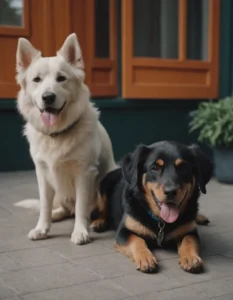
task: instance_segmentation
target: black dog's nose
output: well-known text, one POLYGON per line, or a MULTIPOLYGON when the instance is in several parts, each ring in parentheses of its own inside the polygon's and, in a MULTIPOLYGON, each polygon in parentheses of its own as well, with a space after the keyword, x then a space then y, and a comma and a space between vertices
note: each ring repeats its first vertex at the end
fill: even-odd
POLYGON ((175 187, 164 187, 164 194, 169 197, 173 197, 176 196, 177 192, 177 188, 175 187))
POLYGON ((44 100, 45 105, 51 105, 55 102, 56 96, 56 94, 48 92, 47 92, 42 95, 43 102, 44 100))

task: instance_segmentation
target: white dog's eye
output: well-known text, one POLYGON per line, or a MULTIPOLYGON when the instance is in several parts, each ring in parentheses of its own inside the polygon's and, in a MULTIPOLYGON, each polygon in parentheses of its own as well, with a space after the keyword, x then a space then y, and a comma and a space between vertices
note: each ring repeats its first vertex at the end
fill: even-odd
POLYGON ((37 75, 34 79, 33 77, 33 81, 36 82, 40 82, 41 80, 42 79, 38 76, 37 75))
POLYGON ((66 80, 66 77, 61 75, 60 75, 56 78, 57 82, 62 82, 66 80))

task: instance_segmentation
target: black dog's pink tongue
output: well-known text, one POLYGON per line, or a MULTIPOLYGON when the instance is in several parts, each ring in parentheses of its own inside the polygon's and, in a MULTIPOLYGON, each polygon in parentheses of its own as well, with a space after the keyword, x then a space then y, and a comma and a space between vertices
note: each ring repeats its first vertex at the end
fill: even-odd
POLYGON ((166 222, 168 223, 172 223, 176 221, 179 215, 179 211, 176 206, 176 205, 168 203, 170 204, 168 204, 162 203, 161 205, 160 214, 161 218, 166 222))

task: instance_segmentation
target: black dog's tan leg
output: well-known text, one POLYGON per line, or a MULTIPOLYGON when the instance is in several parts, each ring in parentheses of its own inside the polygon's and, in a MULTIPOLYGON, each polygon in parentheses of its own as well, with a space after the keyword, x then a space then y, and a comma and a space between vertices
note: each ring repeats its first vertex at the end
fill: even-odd
POLYGON ((157 268, 157 261, 155 257, 152 253, 148 248, 145 241, 141 238, 133 234, 129 234, 128 240, 126 244, 121 245, 117 244, 115 245, 115 249, 119 252, 132 259, 135 263, 137 267, 137 270, 139 270, 146 273, 154 273, 157 268))
POLYGON ((194 273, 198 273, 202 271, 203 267, 203 262, 199 255, 199 243, 196 235, 192 234, 190 234, 185 236, 179 244, 178 247, 179 261, 181 268, 188 272, 194 273))
POLYGON ((98 232, 103 232, 108 228, 107 213, 107 198, 104 194, 102 197, 98 191, 97 198, 97 200, 94 207, 91 212, 91 224, 90 226, 93 231, 98 232))
POLYGON ((209 224, 210 222, 208 218, 204 215, 200 214, 198 214, 196 218, 196 223, 199 225, 205 225, 205 226, 209 224))

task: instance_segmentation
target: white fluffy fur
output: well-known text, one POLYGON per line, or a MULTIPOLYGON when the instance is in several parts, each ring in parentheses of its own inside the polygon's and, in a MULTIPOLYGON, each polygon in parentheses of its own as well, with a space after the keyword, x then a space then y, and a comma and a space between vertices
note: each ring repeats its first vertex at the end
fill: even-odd
MULTIPOLYGON (((55 57, 41 57, 40 52, 33 47, 26 39, 20 38, 18 43, 17 56, 17 80, 21 87, 18 97, 18 110, 26 121, 24 132, 30 144, 30 153, 35 164, 40 197, 40 215, 36 227, 29 232, 29 239, 36 240, 46 238, 50 228, 52 215, 53 220, 59 220, 69 215, 75 214, 75 224, 71 239, 75 244, 81 244, 89 242, 88 224, 89 206, 94 201, 99 182, 108 172, 116 167, 113 156, 111 143, 107 133, 99 121, 99 113, 89 100, 90 96, 88 88, 84 83, 85 74, 83 69, 84 65, 81 50, 76 35, 71 33, 55 57), (46 92, 56 93, 56 100, 54 104, 54 108, 60 109, 65 103, 65 107, 59 115, 57 122, 51 126, 46 126, 41 119, 41 111, 43 107, 42 95, 46 92), (49 134, 60 131, 72 124, 77 120, 77 124, 70 131, 52 138, 49 134), (62 82, 55 81, 58 75, 66 76, 66 80, 62 82), (36 76, 40 76, 41 82, 32 81, 36 76), (54 209, 52 214, 52 206, 54 209)), ((25 207, 38 207, 35 201, 30 201, 19 202, 15 205, 25 207)))

